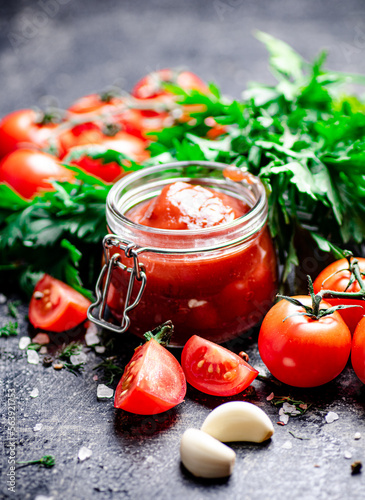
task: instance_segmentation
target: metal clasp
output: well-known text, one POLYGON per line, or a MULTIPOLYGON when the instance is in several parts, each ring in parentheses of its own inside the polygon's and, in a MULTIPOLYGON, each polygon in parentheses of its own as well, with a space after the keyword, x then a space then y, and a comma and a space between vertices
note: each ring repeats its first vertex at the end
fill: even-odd
POLYGON ((138 305, 146 285, 147 278, 143 264, 139 263, 138 254, 133 243, 125 240, 115 235, 106 235, 103 241, 105 263, 98 278, 95 289, 97 300, 89 306, 87 315, 89 320, 98 325, 116 333, 123 333, 130 327, 130 320, 128 313, 138 305), (116 267, 124 272, 130 273, 123 313, 122 322, 120 326, 115 325, 105 318, 106 303, 113 271, 116 267), (133 258, 133 267, 128 267, 122 263, 120 253, 116 253, 110 256, 110 250, 113 246, 123 250, 126 258, 133 258), (136 284, 140 284, 138 292, 134 302, 130 304, 132 293, 136 284))

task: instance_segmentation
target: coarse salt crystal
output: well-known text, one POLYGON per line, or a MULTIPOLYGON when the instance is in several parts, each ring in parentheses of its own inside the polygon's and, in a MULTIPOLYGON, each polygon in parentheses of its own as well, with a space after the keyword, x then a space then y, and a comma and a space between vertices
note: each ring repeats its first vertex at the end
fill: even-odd
POLYGON ((93 331, 87 331, 87 332, 85 335, 85 342, 87 346, 92 346, 98 344, 99 344, 100 340, 97 334, 97 332, 93 331))
POLYGON ((97 387, 97 399, 100 400, 108 399, 112 398, 114 394, 114 390, 108 387, 104 384, 99 384, 97 387))
POLYGON ((339 419, 339 417, 337 413, 330 411, 325 417, 326 422, 329 424, 334 422, 335 421, 339 419))
POLYGON ((31 341, 30 337, 26 336, 22 336, 21 338, 20 336, 18 347, 19 345, 19 349, 23 350, 26 349, 31 342, 31 341))
POLYGON ((81 447, 78 454, 78 458, 80 462, 81 462, 91 457, 92 455, 92 451, 88 448, 84 446, 82 447, 81 447))
POLYGON ((30 350, 27 350, 27 360, 29 364, 38 364, 39 362, 39 357, 38 352, 32 349, 28 349, 30 350))
POLYGON ((43 426, 41 423, 38 423, 38 425, 37 423, 33 429, 34 432, 37 432, 41 430, 43 426))
POLYGON ((34 388, 30 393, 30 395, 29 393, 30 397, 35 398, 39 396, 39 392, 38 388, 34 388))

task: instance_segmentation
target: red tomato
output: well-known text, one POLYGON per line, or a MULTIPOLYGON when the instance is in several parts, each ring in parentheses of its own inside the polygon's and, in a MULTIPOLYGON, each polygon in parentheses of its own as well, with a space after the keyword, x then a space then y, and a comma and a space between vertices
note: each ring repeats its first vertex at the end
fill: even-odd
POLYGON ((88 144, 100 144, 104 137, 104 135, 99 125, 95 123, 90 121, 82 124, 76 125, 72 128, 66 129, 59 135, 58 139, 59 153, 59 157, 62 159, 68 152, 72 147, 85 145, 88 144))
POLYGON ((196 335, 193 335, 187 342, 182 352, 181 363, 188 383, 197 389, 207 394, 219 396, 229 396, 237 394, 249 386, 259 373, 241 358, 241 357, 221 346, 196 335))
MULTIPOLYGON (((119 178, 128 173, 128 168, 125 169, 115 161, 107 162, 102 158, 92 158, 95 153, 99 155, 105 153, 108 149, 120 152, 126 155, 132 160, 140 164, 149 157, 149 153, 145 148, 146 143, 137 137, 131 135, 124 132, 119 132, 116 138, 110 138, 101 144, 93 144, 82 146, 77 146, 70 149, 67 156, 62 160, 66 163, 77 166, 89 173, 99 178, 108 183, 114 182, 119 178)), ((128 167, 129 160, 125 160, 126 167, 128 167)))
POLYGON ((351 361, 354 370, 359 379, 365 384, 365 318, 361 319, 356 328, 354 333, 352 342, 351 361))
POLYGON ((56 158, 46 153, 40 151, 29 149, 19 149, 11 153, 1 160, 0 165, 0 182, 4 182, 25 198, 30 199, 36 194, 46 190, 50 191, 54 189, 50 181, 53 180, 73 182, 74 178, 73 172, 62 166, 56 158))
POLYGON ((43 124, 38 122, 39 115, 34 109, 23 109, 11 113, 5 116, 0 122, 0 157, 4 156, 20 147, 24 147, 30 144, 42 148, 47 145, 47 141, 51 136, 54 130, 57 125, 53 123, 43 124))
POLYGON ((68 108, 68 112, 72 115, 73 114, 85 114, 101 112, 107 111, 107 110, 119 105, 122 105, 124 101, 121 97, 114 96, 108 93, 102 94, 94 93, 82 97, 78 99, 68 108))
MULTIPOLYGON (((318 320, 302 315, 304 309, 283 299, 272 307, 264 318, 260 331, 258 341, 258 347, 262 360, 274 377, 286 384, 297 387, 315 387, 329 382, 339 375, 346 365, 351 350, 351 334, 348 328, 337 311, 318 320)), ((294 297, 305 305, 312 306, 311 298, 307 296, 294 297)), ((331 307, 327 302, 322 301, 320 309, 331 307)))
POLYGON ((68 285, 54 278, 49 275, 45 274, 43 278, 37 283, 32 296, 29 307, 29 320, 34 327, 49 331, 60 332, 73 328, 85 320, 87 316, 87 310, 90 304, 89 300, 68 285))
POLYGON ((123 126, 123 127, 126 132, 136 136, 145 140, 152 140, 154 136, 148 135, 149 133, 159 131, 167 127, 171 127, 173 124, 173 120, 167 112, 158 112, 146 110, 133 109, 129 109, 114 118, 123 126))
MULTIPOLYGON (((345 291, 350 279, 350 271, 348 269, 349 265, 347 259, 344 258, 334 262, 325 268, 317 277, 313 284, 314 292, 317 293, 322 289, 331 290, 341 292, 345 291)), ((356 305, 362 307, 356 307, 338 311, 353 334, 357 325, 361 319, 365 314, 365 305, 364 301, 351 299, 338 299, 326 298, 325 301, 332 305, 337 305, 341 304, 348 305, 356 305)), ((346 291, 349 292, 357 292, 361 290, 356 280, 346 291)), ((361 272, 365 272, 365 258, 357 258, 361 272)))
POLYGON ((149 99, 158 97, 158 96, 171 94, 166 90, 165 90, 161 84, 163 82, 167 82, 175 84, 181 87, 185 90, 197 90, 203 93, 208 93, 208 88, 204 82, 196 75, 189 71, 179 71, 171 69, 163 69, 150 73, 136 83, 132 91, 133 96, 139 99, 149 99))
POLYGON ((132 413, 144 415, 150 415, 160 413, 169 409, 182 402, 186 393, 186 382, 183 370, 174 356, 153 338, 143 345, 137 348, 131 360, 127 365, 115 393, 115 397, 114 406, 132 413))

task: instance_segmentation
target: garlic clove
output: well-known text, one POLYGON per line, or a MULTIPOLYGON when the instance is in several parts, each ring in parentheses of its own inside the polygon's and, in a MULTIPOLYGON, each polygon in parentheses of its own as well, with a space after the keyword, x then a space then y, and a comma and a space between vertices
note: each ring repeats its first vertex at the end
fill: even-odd
POLYGON ((191 428, 186 430, 181 439, 180 450, 181 460, 187 470, 197 477, 208 478, 220 478, 229 476, 232 472, 234 467, 236 455, 234 451, 230 448, 211 436, 200 430, 191 428))
POLYGON ((255 405, 251 403, 240 401, 231 401, 223 404, 214 409, 208 416, 202 425, 201 430, 222 442, 243 441, 260 443, 270 438, 274 432, 273 424, 265 412, 255 405))

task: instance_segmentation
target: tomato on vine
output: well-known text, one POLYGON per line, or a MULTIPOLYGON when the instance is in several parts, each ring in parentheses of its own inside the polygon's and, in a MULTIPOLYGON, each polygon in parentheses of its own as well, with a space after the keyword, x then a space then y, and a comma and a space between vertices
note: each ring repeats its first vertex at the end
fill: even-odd
POLYGON ((48 141, 51 137, 60 118, 50 114, 38 112, 32 109, 21 109, 4 116, 0 122, 0 158, 21 147, 28 147, 32 145, 42 149, 48 145, 48 141))
POLYGON ((58 159, 49 154, 33 149, 16 149, 0 161, 0 182, 4 182, 20 194, 24 198, 29 199, 44 191, 50 191, 54 190, 51 180, 74 182, 74 173, 63 166, 58 159))
POLYGON ((348 298, 333 298, 329 297, 325 300, 333 306, 341 304, 350 305, 356 305, 359 307, 348 309, 344 309, 339 312, 352 333, 355 331, 357 325, 365 314, 365 303, 363 300, 354 298, 350 296, 351 293, 358 293, 361 289, 360 282, 355 278, 354 271, 354 264, 358 264, 360 274, 365 273, 365 258, 354 258, 350 255, 349 258, 344 258, 336 261, 328 266, 318 275, 313 284, 314 292, 317 293, 324 290, 328 290, 338 292, 345 292, 349 294, 348 298))
POLYGON ((285 384, 297 387, 316 387, 331 381, 339 375, 345 367, 350 354, 351 346, 351 335, 350 331, 337 310, 347 307, 343 305, 333 307, 319 295, 315 295, 311 289, 311 296, 284 297, 271 308, 264 319, 259 333, 258 344, 259 352, 263 361, 273 376, 285 384))

